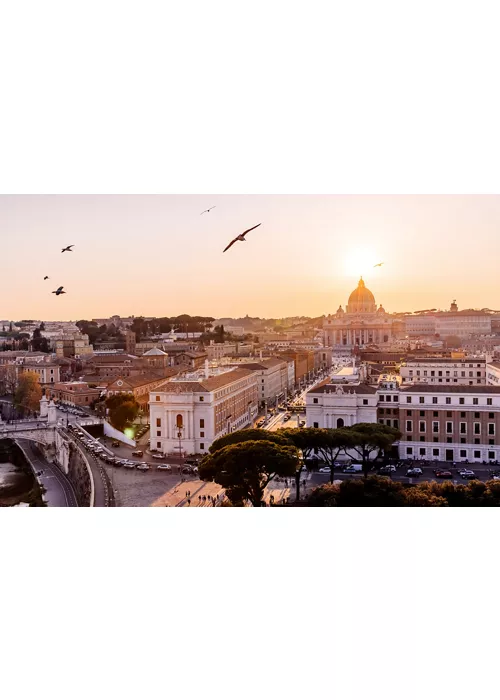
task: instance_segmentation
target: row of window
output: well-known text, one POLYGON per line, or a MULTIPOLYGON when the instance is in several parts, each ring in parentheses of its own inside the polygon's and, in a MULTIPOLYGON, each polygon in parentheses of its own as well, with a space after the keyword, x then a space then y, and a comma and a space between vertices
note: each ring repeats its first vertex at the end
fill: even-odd
MULTIPOLYGON (((425 410, 419 410, 420 417, 425 417, 427 413, 425 410)), ((446 411, 446 417, 451 418, 453 417, 453 411, 446 411)), ((482 417, 480 412, 474 412, 474 418, 478 419, 482 417)), ((490 420, 495 418, 495 413, 489 412, 488 416, 490 420)), ((468 417, 466 412, 460 412, 460 417, 464 418, 468 417)), ((437 411, 433 411, 433 417, 439 417, 439 412, 437 411)), ((406 411, 407 416, 411 416, 413 412, 410 409, 406 411)), ((383 409, 380 409, 380 412, 383 412, 383 409)))
MULTIPOLYGON (((473 459, 482 459, 481 450, 473 450, 473 459)), ((440 448, 432 448, 432 457, 440 457, 440 448)), ((423 447, 420 447, 418 453, 421 456, 427 456, 427 448, 423 447)), ((495 460, 496 456, 494 451, 488 451, 488 460, 495 460)), ((459 453, 461 459, 467 458, 467 450, 461 449, 459 453)), ((406 452, 407 455, 410 456, 414 455, 413 447, 407 447, 406 452)), ((431 453, 429 447, 429 455, 431 453)))
MULTIPOLYGON (((481 434, 481 423, 477 422, 473 422, 473 430, 474 434, 479 435, 481 434)), ((440 432, 440 421, 432 421, 432 432, 436 433, 440 432)), ((460 422, 459 427, 459 432, 463 434, 467 434, 467 423, 463 422, 460 422)), ((453 422, 447 420, 446 425, 446 433, 453 434, 453 422)), ((413 420, 406 420, 406 432, 413 432, 413 420)), ((488 423, 488 435, 495 435, 495 423, 488 423)), ((427 421, 419 421, 419 432, 426 432, 427 421)))
MULTIPOLYGON (((430 374, 431 378, 436 376, 436 372, 431 369, 430 374)), ((461 370, 460 376, 464 378, 466 377, 466 372, 461 370)), ((438 371, 437 374, 438 378, 443 376, 443 371, 438 371)), ((423 369, 423 376, 426 377, 428 376, 428 371, 423 369)), ((478 377, 482 377, 482 372, 477 370, 476 375, 478 377)), ((444 376, 449 377, 451 376, 450 371, 446 371, 444 376)), ((468 376, 473 378, 474 374, 473 371, 469 371, 468 376)), ((458 372, 454 370, 453 375, 454 377, 458 377, 458 372)), ((416 370, 416 376, 420 376, 420 370, 416 370)), ((412 376, 413 374, 413 370, 409 369, 409 375, 412 376)))
MULTIPOLYGON (((466 444, 468 443, 477 445, 481 444, 481 439, 477 438, 473 438, 473 443, 470 439, 462 438, 459 439, 460 444, 466 444)), ((457 441, 454 437, 446 437, 446 443, 451 444, 457 441)), ((419 439, 420 442, 431 442, 425 435, 421 435, 419 439)), ((410 442, 417 441, 411 435, 407 435, 405 439, 410 442)), ((487 444, 491 445, 495 445, 495 439, 489 438, 487 444)), ((442 442, 443 440, 437 437, 433 437, 432 442, 442 442)))
MULTIPOLYGON (((472 405, 479 405, 479 398, 473 397, 472 401, 472 405)), ((486 405, 493 405, 493 398, 486 398, 486 405)), ((459 405, 465 405, 465 397, 459 397, 459 405)), ((445 397, 445 403, 449 405, 452 403, 451 397, 445 397)), ((412 403, 412 396, 406 396, 406 403, 412 403)), ((438 401, 438 397, 432 397, 432 403, 437 405, 438 401)), ((425 397, 420 395, 419 400, 421 404, 425 403, 425 397)))

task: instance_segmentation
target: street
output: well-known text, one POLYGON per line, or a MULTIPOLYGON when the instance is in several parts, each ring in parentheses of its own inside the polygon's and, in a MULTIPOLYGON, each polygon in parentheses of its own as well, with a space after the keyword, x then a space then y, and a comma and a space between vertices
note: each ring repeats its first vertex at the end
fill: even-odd
POLYGON ((36 472, 41 473, 38 478, 46 491, 43 497, 49 507, 77 507, 77 500, 72 486, 66 475, 61 472, 56 466, 52 465, 42 457, 31 441, 22 439, 16 440, 24 451, 36 472))

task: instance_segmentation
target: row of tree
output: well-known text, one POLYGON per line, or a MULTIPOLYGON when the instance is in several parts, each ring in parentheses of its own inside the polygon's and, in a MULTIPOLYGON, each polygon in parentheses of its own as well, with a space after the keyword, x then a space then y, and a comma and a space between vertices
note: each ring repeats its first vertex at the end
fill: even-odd
POLYGON ((371 476, 363 480, 348 480, 316 488, 307 499, 307 505, 317 507, 455 507, 500 506, 500 482, 492 480, 487 482, 475 481, 456 485, 449 481, 439 483, 434 481, 417 484, 404 484, 383 477, 371 476))
POLYGON ((213 481, 225 488, 227 496, 234 505, 243 505, 247 500, 255 507, 262 505, 265 488, 276 476, 295 479, 297 501, 300 497, 301 474, 312 456, 316 455, 330 467, 330 480, 333 484, 334 464, 342 452, 361 462, 365 480, 375 460, 384 456, 401 436, 399 431, 389 426, 361 423, 347 428, 326 430, 322 429, 284 429, 274 433, 258 429, 249 429, 227 434, 215 441, 200 466, 200 478, 207 481, 213 481))

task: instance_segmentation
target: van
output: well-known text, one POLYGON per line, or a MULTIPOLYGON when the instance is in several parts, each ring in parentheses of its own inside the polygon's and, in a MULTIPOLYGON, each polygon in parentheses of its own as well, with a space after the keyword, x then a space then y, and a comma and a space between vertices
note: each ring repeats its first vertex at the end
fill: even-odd
POLYGON ((355 473, 362 472, 362 465, 360 464, 351 464, 351 465, 344 468, 343 471, 345 473, 355 473))

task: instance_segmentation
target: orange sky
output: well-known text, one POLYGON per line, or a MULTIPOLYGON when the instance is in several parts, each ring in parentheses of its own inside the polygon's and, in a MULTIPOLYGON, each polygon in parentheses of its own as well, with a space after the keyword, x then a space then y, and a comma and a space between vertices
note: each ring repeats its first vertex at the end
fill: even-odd
POLYGON ((497 261, 499 257, 500 195, 369 195, 112 195, 0 196, 0 229, 2 233, 2 273, 0 277, 0 318, 73 319, 133 314, 155 315, 202 314, 216 317, 245 315, 271 317, 332 314, 340 304, 344 305, 362 273, 368 287, 389 312, 447 307, 455 297, 460 307, 500 308, 500 289, 497 282, 497 261), (263 225, 223 255, 222 250, 235 235, 258 223, 263 225), (63 284, 68 294, 57 298, 49 292, 63 284), (61 254, 61 247, 75 243, 74 252, 61 254), (215 204, 215 210, 200 217, 200 211, 215 204), (372 268, 379 261, 385 261, 383 268, 372 268), (43 282, 45 273, 52 279, 43 282))

